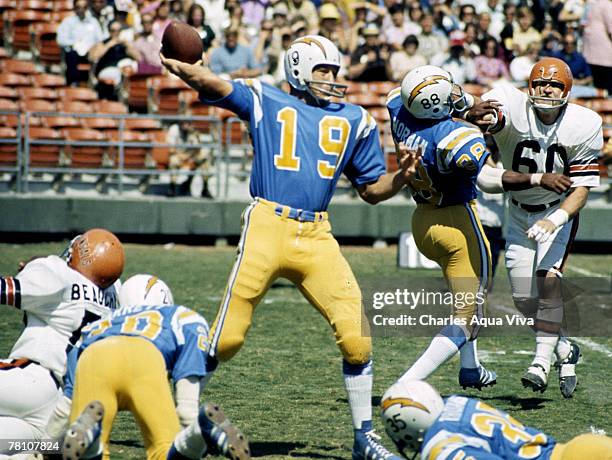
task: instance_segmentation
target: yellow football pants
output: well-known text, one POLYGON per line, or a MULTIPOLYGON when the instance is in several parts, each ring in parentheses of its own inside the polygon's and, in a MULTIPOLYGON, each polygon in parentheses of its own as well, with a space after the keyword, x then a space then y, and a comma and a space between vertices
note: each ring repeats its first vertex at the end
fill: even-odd
MULTIPOLYGON (((433 205, 425 204, 418 204, 412 218, 412 231, 418 249, 427 257, 435 261, 440 265, 451 290, 455 296, 468 293, 473 297, 480 291, 486 289, 490 281, 491 259, 489 244, 483 230, 475 208, 475 201, 462 205, 458 205, 439 208, 433 205)), ((473 315, 484 316, 483 303, 479 302, 466 302, 462 308, 455 307, 454 312, 455 316, 467 319, 468 325, 473 315)))
POLYGON ((273 282, 280 277, 287 278, 295 284, 310 303, 319 311, 332 327, 338 345, 346 361, 352 364, 365 364, 371 357, 371 338, 362 332, 362 325, 368 325, 361 312, 361 293, 356 280, 335 239, 332 235, 326 213, 319 213, 320 217, 317 222, 299 222, 288 217, 289 207, 280 207, 281 216, 276 214, 277 204, 259 198, 244 211, 242 222, 242 232, 237 255, 219 311, 210 332, 211 354, 222 361, 228 360, 237 353, 243 344, 251 322, 254 310, 273 282))
POLYGON ((560 443, 556 445, 549 460, 612 460, 612 437, 590 434, 584 434, 576 437, 564 444, 560 443))
POLYGON ((91 400, 99 400, 103 404, 105 411, 103 419, 101 438, 104 445, 104 459, 109 459, 109 440, 114 419, 118 411, 125 410, 133 413, 143 436, 148 459, 166 459, 167 453, 176 435, 181 429, 167 378, 167 372, 163 356, 151 342, 139 337, 116 336, 107 338, 94 343, 83 351, 78 361, 70 419, 71 424, 91 400))

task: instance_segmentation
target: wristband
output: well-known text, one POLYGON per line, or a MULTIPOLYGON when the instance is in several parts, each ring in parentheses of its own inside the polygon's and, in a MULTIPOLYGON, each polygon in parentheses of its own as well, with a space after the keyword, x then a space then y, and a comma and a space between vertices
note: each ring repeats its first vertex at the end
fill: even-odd
POLYGON ((540 185, 543 174, 544 173, 535 173, 530 175, 530 184, 533 186, 538 186, 540 185))
POLYGON ((560 208, 556 210, 553 213, 546 217, 546 219, 550 220, 557 228, 563 225, 568 222, 569 218, 569 214, 564 210, 560 208))

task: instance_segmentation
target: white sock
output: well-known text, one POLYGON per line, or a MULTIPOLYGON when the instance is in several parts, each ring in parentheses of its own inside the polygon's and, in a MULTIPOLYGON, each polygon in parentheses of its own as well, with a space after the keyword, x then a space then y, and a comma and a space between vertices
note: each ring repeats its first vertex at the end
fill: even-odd
POLYGON ((400 377, 399 381, 414 380, 424 380, 430 375, 439 367, 458 352, 459 348, 454 341, 444 335, 438 334, 432 340, 429 346, 425 351, 409 369, 400 377))
POLYGON ((173 444, 180 453, 186 457, 193 459, 200 459, 204 454, 207 447, 201 432, 201 431, 197 418, 192 424, 178 433, 175 437, 173 444))
POLYGON ((534 358, 532 364, 539 364, 544 367, 547 374, 550 370, 551 360, 556 344, 558 340, 558 336, 554 335, 545 335, 542 333, 538 333, 541 334, 536 337, 536 353, 534 358))
POLYGON ((561 361, 565 360, 569 356, 571 349, 570 341, 567 337, 561 336, 555 348, 555 353, 558 360, 561 361))
POLYGON ((372 360, 363 365, 354 365, 344 361, 343 364, 343 375, 354 428, 358 430, 362 428, 363 421, 372 421, 372 413, 371 400, 373 379, 372 370, 372 360))
POLYGON ((460 358, 461 368, 470 368, 472 369, 480 367, 480 363, 477 354, 477 338, 472 341, 467 341, 459 350, 460 354, 460 358))

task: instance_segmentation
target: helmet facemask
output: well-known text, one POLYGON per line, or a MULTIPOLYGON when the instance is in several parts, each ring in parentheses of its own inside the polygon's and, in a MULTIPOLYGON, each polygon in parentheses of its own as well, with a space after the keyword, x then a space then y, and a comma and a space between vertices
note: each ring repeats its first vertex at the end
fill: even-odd
POLYGON ((565 86, 563 82, 545 79, 536 79, 530 82, 529 95, 529 99, 534 108, 543 112, 552 112, 564 106, 568 102, 569 94, 561 97, 535 96, 537 86, 550 84, 551 86, 560 88, 562 91, 562 95, 565 91, 565 86))
MULTIPOLYGON (((312 73, 311 75, 311 79, 305 80, 306 90, 312 97, 319 101, 322 99, 323 101, 328 102, 331 97, 341 98, 345 97, 348 86, 334 81, 316 80, 312 79, 312 73), (316 94, 317 92, 329 97, 326 98, 316 94)), ((334 71, 334 76, 337 75, 339 69, 337 66, 334 71)), ((313 68, 313 74, 316 69, 321 66, 317 66, 313 68)), ((320 65, 325 67, 325 64, 320 65)))

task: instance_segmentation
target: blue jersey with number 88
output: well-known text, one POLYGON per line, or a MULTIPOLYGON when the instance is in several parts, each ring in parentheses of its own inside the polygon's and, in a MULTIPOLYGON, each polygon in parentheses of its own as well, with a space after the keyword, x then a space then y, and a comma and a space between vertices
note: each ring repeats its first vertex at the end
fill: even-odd
POLYGON ((202 102, 231 110, 248 123, 255 153, 252 168, 250 187, 251 195, 292 207, 312 211, 323 211, 327 209, 341 173, 345 174, 354 185, 360 185, 376 181, 386 170, 384 158, 375 121, 363 108, 352 104, 330 103, 323 107, 309 105, 301 100, 278 89, 255 80, 232 80, 233 91, 227 96, 219 100, 208 100, 201 97, 202 102))
POLYGON ((444 119, 419 119, 412 116, 402 103, 400 88, 396 88, 388 94, 387 107, 390 114, 393 138, 396 143, 402 143, 413 150, 422 145, 423 153, 421 165, 417 169, 417 176, 410 183, 415 201, 419 203, 427 203, 442 207, 466 203, 476 198, 476 178, 485 162, 488 155, 483 137, 480 130, 463 122, 454 120, 449 116, 444 119))

